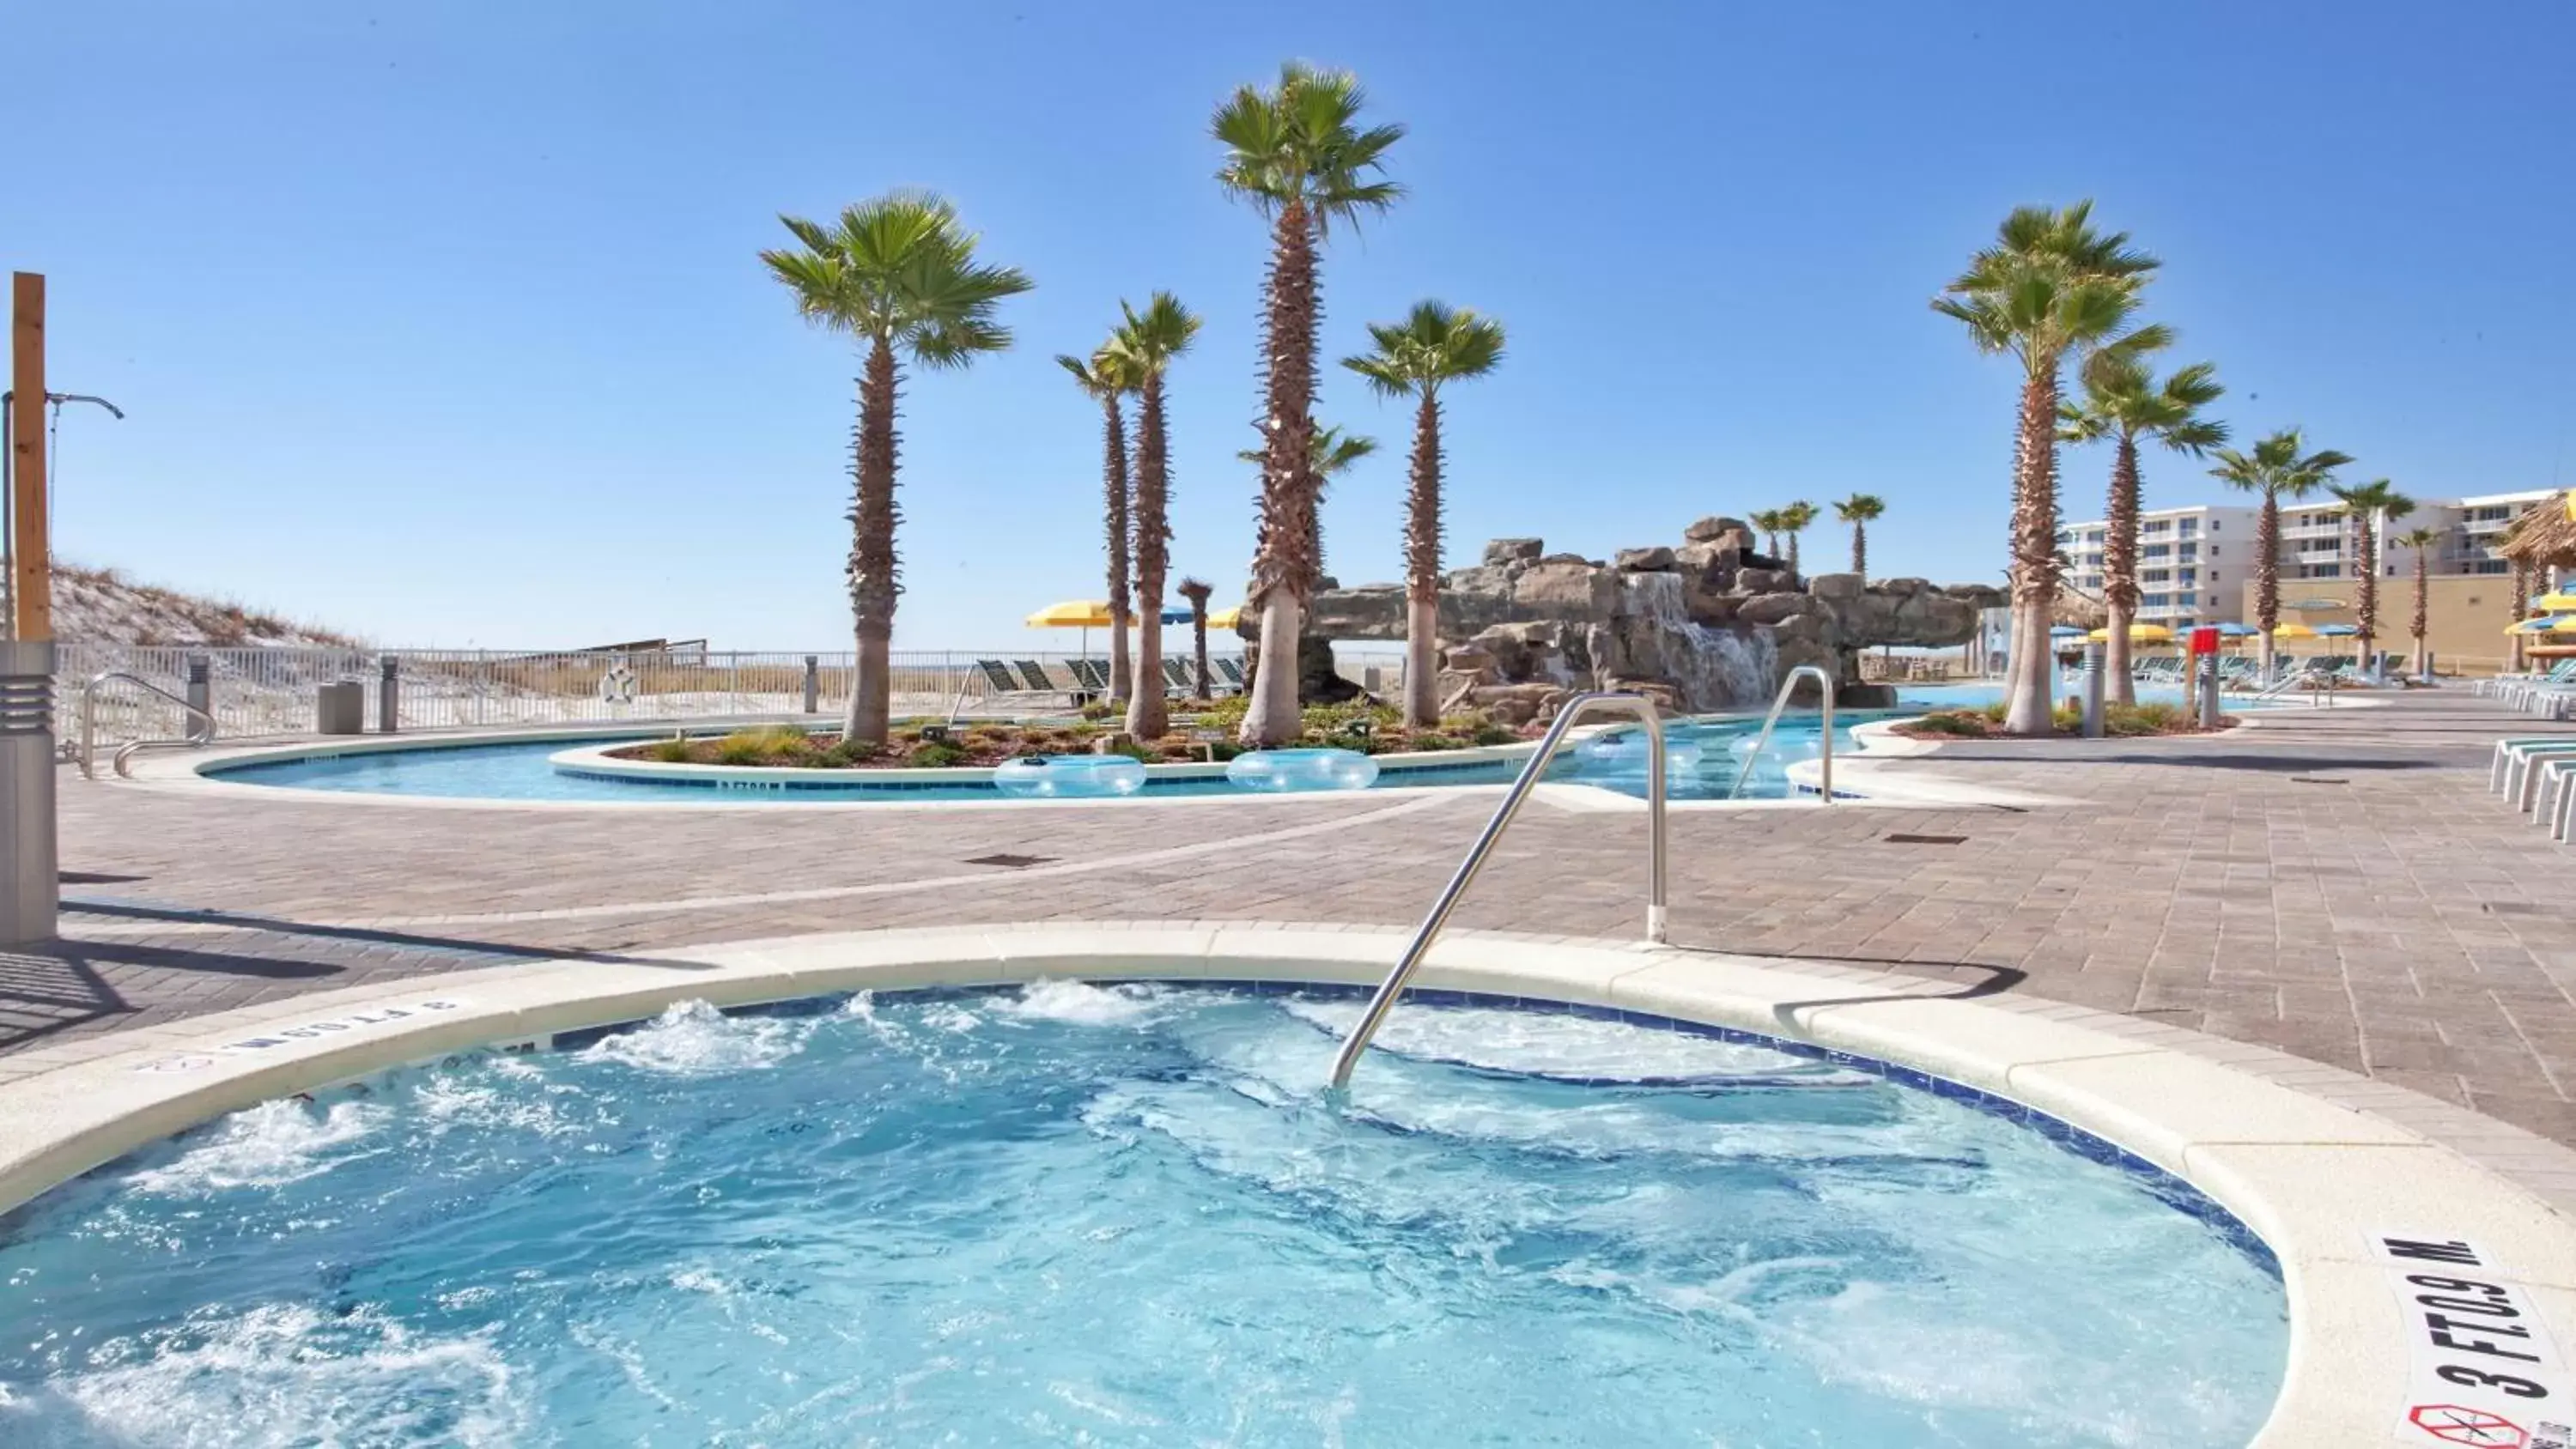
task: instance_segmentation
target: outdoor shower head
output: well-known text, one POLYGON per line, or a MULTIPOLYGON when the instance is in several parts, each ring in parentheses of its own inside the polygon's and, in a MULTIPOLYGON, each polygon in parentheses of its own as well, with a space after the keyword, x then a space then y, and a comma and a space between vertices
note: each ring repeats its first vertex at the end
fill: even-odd
POLYGON ((92 395, 82 395, 49 393, 46 398, 47 402, 58 407, 66 402, 83 402, 98 405, 111 413, 114 418, 122 421, 126 416, 120 408, 103 398, 92 395))

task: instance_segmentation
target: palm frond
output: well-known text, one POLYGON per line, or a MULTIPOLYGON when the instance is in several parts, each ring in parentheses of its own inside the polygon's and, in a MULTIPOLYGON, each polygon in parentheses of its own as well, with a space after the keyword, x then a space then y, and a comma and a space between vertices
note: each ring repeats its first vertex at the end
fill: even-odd
POLYGON ((1354 76, 1291 60, 1282 66, 1277 86, 1268 90, 1246 84, 1221 102, 1211 121, 1211 133, 1228 151, 1216 175, 1220 186, 1231 196, 1252 202, 1267 216, 1293 201, 1303 205, 1318 237, 1327 236, 1336 221, 1355 224, 1362 215, 1384 211, 1405 194, 1400 184, 1382 178, 1387 154, 1406 131, 1396 124, 1360 128, 1358 119, 1367 99, 1354 76))

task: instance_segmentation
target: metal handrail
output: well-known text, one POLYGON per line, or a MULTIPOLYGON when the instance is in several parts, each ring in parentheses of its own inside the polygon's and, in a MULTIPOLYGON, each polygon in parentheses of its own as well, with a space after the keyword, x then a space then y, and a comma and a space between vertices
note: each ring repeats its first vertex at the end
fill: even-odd
POLYGON ((115 755, 114 768, 123 775, 133 747, 148 744, 184 744, 200 746, 213 742, 218 727, 212 715, 183 697, 173 694, 132 673, 108 670, 92 677, 83 684, 80 705, 80 733, 77 760, 84 778, 95 780, 96 694, 101 685, 117 681, 127 682, 179 706, 185 713, 203 721, 203 730, 190 729, 182 740, 131 741, 115 755))
POLYGON ((1572 696, 1562 705, 1555 721, 1429 911, 1394 968, 1383 981, 1337 1055, 1331 1079, 1333 1089, 1346 1088, 1358 1060, 1432 946, 1463 893, 1479 873, 1491 851, 1540 780, 1574 724, 1595 708, 1625 709, 1643 722, 1649 745, 1648 806, 1651 847, 1651 884, 1646 933, 1650 942, 1666 941, 1666 755, 1662 725, 1655 701, 1635 693, 1592 692, 1572 696))
POLYGON ((1753 746, 1728 793, 1728 799, 1739 798, 1759 757, 1768 745, 1777 722, 1801 677, 1814 677, 1820 685, 1820 802, 1829 806, 1833 800, 1832 777, 1832 757, 1835 699, 1835 684, 1832 676, 1819 666, 1803 665, 1792 669, 1775 698, 1753 746))

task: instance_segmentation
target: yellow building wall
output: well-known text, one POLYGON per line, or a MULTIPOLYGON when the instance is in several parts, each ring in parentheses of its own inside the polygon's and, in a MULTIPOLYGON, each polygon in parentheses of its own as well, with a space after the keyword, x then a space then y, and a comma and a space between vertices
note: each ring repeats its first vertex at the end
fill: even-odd
MULTIPOLYGON (((2490 674, 2505 666, 2511 640, 2502 632, 2511 620, 2511 575, 2433 575, 2427 588, 2428 640, 2441 673, 2490 674)), ((2282 579, 2279 584, 2280 620, 2309 625, 2358 624, 2354 594, 2359 581, 2282 579)), ((2379 579, 2377 648, 2406 660, 2414 647, 2409 630, 2414 603, 2414 584, 2410 575, 2379 579)), ((2290 653, 2358 652, 2353 640, 2283 641, 2290 653)), ((2244 585, 2242 618, 2250 625, 2256 620, 2256 585, 2250 580, 2244 585)))

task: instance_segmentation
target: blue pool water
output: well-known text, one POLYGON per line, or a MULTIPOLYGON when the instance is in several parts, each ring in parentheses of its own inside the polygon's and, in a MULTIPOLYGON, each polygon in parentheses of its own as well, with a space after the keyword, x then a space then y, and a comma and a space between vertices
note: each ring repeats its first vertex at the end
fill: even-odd
MULTIPOLYGON (((548 758, 584 742, 555 740, 321 756, 227 767, 210 772, 216 779, 245 784, 329 791, 461 798, 603 802, 701 799, 728 804, 800 804, 861 801, 992 801, 1003 798, 987 784, 931 785, 841 784, 850 774, 821 772, 791 788, 727 788, 566 774, 551 768, 548 758)), ((1700 750, 1697 768, 1674 771, 1667 783, 1672 799, 1726 799, 1758 722, 1729 720, 1667 727, 1674 746, 1690 740, 1700 750)), ((1817 754, 1816 724, 1785 716, 1746 787, 1747 798, 1776 798, 1789 793, 1786 765, 1817 754)), ((1384 770, 1377 787, 1506 784, 1519 775, 1520 761, 1503 760, 1384 770)), ((1550 775, 1642 796, 1645 789, 1642 758, 1624 767, 1585 761, 1570 747, 1550 775)), ((1150 797, 1247 794, 1220 777, 1198 780, 1154 779, 1143 792, 1150 797)), ((1837 751, 1853 749, 1847 729, 1838 731, 1837 751)))
POLYGON ((42 1446, 1108 1445, 1636 1446, 2230 1449, 2248 1442, 2276 1391, 2287 1345, 2282 1291, 2266 1262, 2187 1189, 2084 1156, 2003 1115, 1855 1069, 1710 1036, 1523 1010, 1405 1005, 1340 1108, 1319 1091, 1354 998, 1047 982, 1021 991, 895 995, 728 1017, 694 1004, 566 1052, 465 1056, 237 1114, 92 1174, 0 1223, 0 1444, 42 1446))

